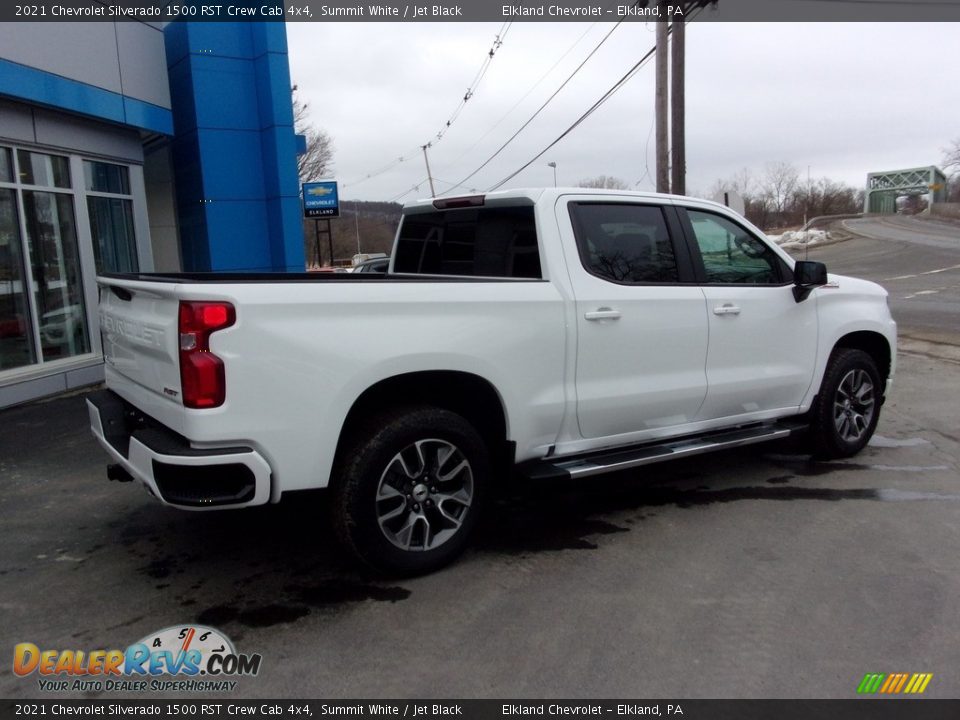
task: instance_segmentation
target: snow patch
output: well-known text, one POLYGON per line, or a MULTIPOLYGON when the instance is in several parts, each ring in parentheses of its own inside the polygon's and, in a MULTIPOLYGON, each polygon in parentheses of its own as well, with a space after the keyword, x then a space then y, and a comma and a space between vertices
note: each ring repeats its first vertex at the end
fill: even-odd
POLYGON ((767 234, 768 238, 779 245, 787 247, 794 247, 816 245, 824 242, 829 239, 829 235, 828 231, 820 230, 801 230, 797 231, 789 231, 779 235, 767 234))

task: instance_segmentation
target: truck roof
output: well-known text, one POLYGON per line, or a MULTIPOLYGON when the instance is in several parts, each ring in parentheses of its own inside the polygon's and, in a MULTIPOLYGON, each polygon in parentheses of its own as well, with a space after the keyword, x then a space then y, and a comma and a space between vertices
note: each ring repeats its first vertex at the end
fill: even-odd
POLYGON ((452 207, 465 207, 468 203, 488 206, 526 204, 533 204, 539 201, 572 194, 581 195, 594 195, 606 197, 614 196, 654 200, 681 200, 719 207, 725 207, 713 201, 685 196, 653 192, 597 188, 571 187, 529 187, 485 192, 443 195, 436 198, 425 198, 409 201, 402 206, 405 213, 431 211, 438 208, 438 204, 448 204, 452 207))

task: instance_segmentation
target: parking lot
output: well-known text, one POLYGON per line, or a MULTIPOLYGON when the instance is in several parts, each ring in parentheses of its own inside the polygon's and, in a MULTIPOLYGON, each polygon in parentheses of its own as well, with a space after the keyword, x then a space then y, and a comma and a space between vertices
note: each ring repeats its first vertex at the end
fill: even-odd
MULTIPOLYGON (((955 341, 918 322, 918 330, 898 358, 898 376, 871 446, 849 462, 814 463, 789 445, 754 447, 556 487, 542 484, 505 487, 489 509, 474 547, 458 564, 431 576, 397 582, 365 576, 339 558, 324 523, 323 498, 313 493, 276 506, 233 512, 187 513, 162 507, 135 484, 108 483, 104 474, 107 457, 89 434, 83 394, 1 412, 0 445, 0 577, 0 648, 9 654, 18 641, 56 649, 122 648, 164 627, 195 622, 221 628, 242 652, 263 654, 261 674, 240 680, 235 697, 533 697, 572 698, 853 697, 865 672, 933 672, 926 697, 956 697, 960 689, 960 460, 960 362, 929 344, 955 341)), ((872 280, 910 274, 954 288, 958 270, 922 275, 951 263, 938 255, 926 262, 914 244, 904 250, 917 266, 893 273, 879 258, 894 248, 887 241, 863 239, 817 249, 809 254, 838 272, 867 267, 872 280)), ((0 674, 0 694, 10 698, 40 696, 35 675, 26 679, 0 674)))

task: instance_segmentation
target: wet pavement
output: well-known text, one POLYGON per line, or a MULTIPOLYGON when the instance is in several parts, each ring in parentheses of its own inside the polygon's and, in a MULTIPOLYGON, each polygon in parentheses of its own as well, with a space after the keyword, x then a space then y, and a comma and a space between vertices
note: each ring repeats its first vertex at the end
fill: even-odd
MULTIPOLYGON (((300 494, 277 506, 238 511, 190 513, 162 507, 135 484, 106 481, 106 458, 89 433, 82 394, 0 412, 0 609, 0 651, 10 655, 17 641, 52 649, 120 649, 167 626, 200 622, 223 630, 241 652, 263 654, 261 674, 242 679, 234 697, 852 697, 865 672, 933 672, 926 696, 953 697, 960 693, 960 428, 960 364, 902 354, 896 386, 871 447, 846 462, 815 463, 791 445, 757 446, 579 482, 508 485, 495 496, 472 548, 458 564, 431 576, 399 581, 368 576, 339 556, 326 526, 322 493, 300 494)), ((0 694, 7 697, 39 696, 36 675, 23 679, 0 673, 0 694)), ((125 693, 76 696, 124 697, 125 693)))

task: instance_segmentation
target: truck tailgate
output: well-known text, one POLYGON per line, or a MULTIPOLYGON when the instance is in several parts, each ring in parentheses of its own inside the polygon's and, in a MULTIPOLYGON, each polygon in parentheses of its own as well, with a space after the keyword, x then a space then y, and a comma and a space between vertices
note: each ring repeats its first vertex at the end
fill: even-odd
MULTIPOLYGON (((177 285, 173 283, 135 281, 101 277, 97 279, 100 286, 99 312, 104 358, 108 368, 120 375, 134 385, 180 406, 180 389, 178 314, 179 301, 176 294, 177 285)), ((159 398, 153 398, 153 405, 159 398)))

